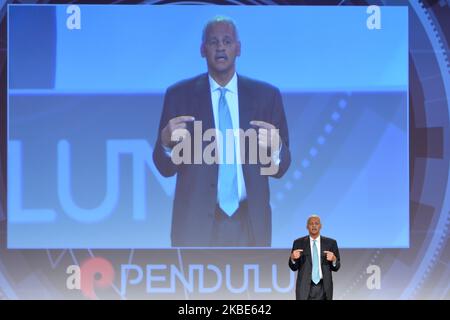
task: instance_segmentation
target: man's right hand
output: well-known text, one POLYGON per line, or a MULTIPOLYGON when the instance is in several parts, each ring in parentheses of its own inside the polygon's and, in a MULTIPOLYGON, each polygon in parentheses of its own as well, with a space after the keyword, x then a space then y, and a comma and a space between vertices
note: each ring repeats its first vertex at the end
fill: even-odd
POLYGON ((303 251, 302 249, 296 249, 298 250, 294 250, 291 254, 291 258, 292 260, 296 260, 299 259, 303 251))
POLYGON ((172 118, 162 130, 161 133, 161 141, 164 147, 171 148, 179 142, 180 141, 172 141, 171 138, 174 131, 178 129, 185 129, 186 127, 186 123, 191 122, 195 120, 195 118, 191 116, 180 116, 178 117, 172 118))

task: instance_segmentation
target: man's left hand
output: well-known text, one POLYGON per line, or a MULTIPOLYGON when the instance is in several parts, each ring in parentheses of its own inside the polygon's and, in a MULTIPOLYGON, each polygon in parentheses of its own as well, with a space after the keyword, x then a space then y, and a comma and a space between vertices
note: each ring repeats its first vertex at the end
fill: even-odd
POLYGON ((255 126, 258 130, 258 143, 259 147, 270 150, 274 146, 279 148, 281 144, 279 133, 275 126, 270 123, 262 121, 252 120, 254 121, 250 121, 250 125, 255 126))
POLYGON ((330 262, 334 262, 336 261, 336 257, 333 252, 329 251, 324 251, 324 252, 326 256, 326 260, 330 262))

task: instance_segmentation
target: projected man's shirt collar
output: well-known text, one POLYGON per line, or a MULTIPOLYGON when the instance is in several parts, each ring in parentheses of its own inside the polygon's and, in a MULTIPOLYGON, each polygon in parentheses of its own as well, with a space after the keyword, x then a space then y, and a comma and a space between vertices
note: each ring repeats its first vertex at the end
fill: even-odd
MULTIPOLYGON (((237 76, 236 71, 231 79, 224 88, 226 88, 228 93, 229 92, 230 92, 234 94, 237 94, 238 90, 237 89, 237 76)), ((210 76, 212 75, 208 75, 210 84, 211 92, 214 92, 220 88, 222 87, 210 76)))

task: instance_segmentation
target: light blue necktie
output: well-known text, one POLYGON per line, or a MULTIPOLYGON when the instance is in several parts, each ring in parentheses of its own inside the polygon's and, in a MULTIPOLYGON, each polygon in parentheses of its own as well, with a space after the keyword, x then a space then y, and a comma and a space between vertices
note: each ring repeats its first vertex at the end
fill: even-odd
POLYGON ((218 182, 218 199, 220 208, 229 216, 233 216, 239 205, 239 200, 237 182, 236 160, 234 141, 234 135, 231 141, 227 141, 231 145, 232 143, 232 149, 234 154, 233 163, 229 164, 226 163, 226 155, 227 129, 233 129, 231 117, 225 95, 227 90, 226 88, 219 88, 220 94, 218 110, 219 116, 219 129, 223 137, 222 141, 223 141, 221 149, 222 155, 221 161, 219 165, 218 182))
POLYGON ((312 281, 316 284, 318 284, 320 282, 319 263, 318 249, 316 245, 316 241, 318 240, 313 240, 313 260, 312 277, 312 281))

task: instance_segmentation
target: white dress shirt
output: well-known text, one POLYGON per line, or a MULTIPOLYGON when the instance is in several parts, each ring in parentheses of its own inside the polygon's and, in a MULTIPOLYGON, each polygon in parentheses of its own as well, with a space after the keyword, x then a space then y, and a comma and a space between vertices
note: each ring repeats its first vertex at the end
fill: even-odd
MULTIPOLYGON (((233 129, 235 133, 235 152, 237 164, 236 166, 237 176, 238 195, 240 200, 246 199, 246 191, 244 179, 241 162, 240 147, 240 140, 238 135, 238 129, 240 128, 239 117, 239 104, 238 93, 237 76, 235 72, 230 81, 223 87, 227 89, 225 96, 228 105, 232 123, 233 129)), ((219 113, 218 109, 219 105, 220 91, 221 86, 209 75, 209 79, 211 94, 211 100, 212 104, 215 128, 219 128, 219 113)), ((225 133, 222 133, 224 142, 225 133)))
POLYGON ((311 262, 313 262, 313 258, 314 252, 313 253, 314 247, 314 242, 312 241, 316 240, 316 244, 318 257, 319 269, 320 279, 324 278, 323 277, 321 265, 321 249, 320 238, 320 234, 316 239, 312 239, 310 235, 309 237, 310 241, 311 253, 311 262))
MULTIPOLYGON (((323 277, 321 266, 321 256, 320 251, 321 253, 320 235, 314 240, 318 240, 316 242, 316 246, 318 251, 319 263, 319 269, 320 279, 324 278, 323 277)), ((311 262, 313 262, 313 239, 309 236, 311 252, 311 262)), ((333 261, 332 263, 333 267, 336 267, 337 263, 337 261, 333 261)), ((291 262, 294 264, 297 262, 291 258, 291 262)))
MULTIPOLYGON (((236 168, 237 174, 238 195, 240 202, 246 198, 246 190, 241 161, 240 146, 240 141, 238 133, 240 128, 239 115, 238 81, 236 72, 224 88, 227 89, 225 96, 229 108, 233 129, 235 133, 235 152, 237 164, 236 168)), ((210 87, 210 93, 212 105, 215 128, 219 128, 219 116, 218 107, 220 96, 220 90, 221 86, 209 75, 208 75, 210 87)), ((272 158, 275 164, 279 166, 280 160, 280 153, 282 148, 282 144, 280 144, 280 149, 272 152, 272 158)), ((163 147, 167 156, 171 158, 172 148, 163 147)))

